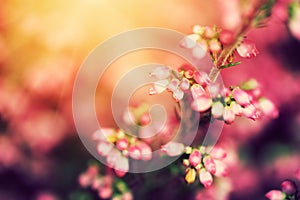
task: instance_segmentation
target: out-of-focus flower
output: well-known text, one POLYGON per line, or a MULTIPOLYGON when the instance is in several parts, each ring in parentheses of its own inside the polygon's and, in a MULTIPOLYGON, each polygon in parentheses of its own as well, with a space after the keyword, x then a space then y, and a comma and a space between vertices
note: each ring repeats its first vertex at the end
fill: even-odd
POLYGON ((47 192, 42 192, 37 195, 36 200, 58 200, 58 199, 54 194, 47 192))
POLYGON ((203 162, 206 169, 206 170, 212 174, 215 174, 216 170, 216 165, 214 161, 214 159, 210 158, 212 157, 207 156, 203 158, 203 162))
POLYGON ((278 115, 278 110, 273 103, 269 100, 265 98, 261 98, 260 100, 259 98, 259 107, 263 113, 265 115, 272 118, 276 118, 278 115))
POLYGON ((251 58, 256 56, 260 53, 259 52, 256 48, 255 44, 252 42, 246 39, 244 39, 242 43, 237 47, 237 51, 240 56, 244 58, 251 58))
POLYGON ((184 145, 181 143, 171 141, 171 142, 168 143, 162 146, 162 151, 164 151, 167 155, 172 156, 178 156, 182 154, 184 150, 184 145))
POLYGON ((237 88, 233 90, 232 93, 235 100, 239 105, 244 106, 249 105, 250 103, 250 97, 248 93, 243 90, 239 88, 237 88))
POLYGON ((283 192, 289 195, 292 195, 296 193, 297 192, 297 188, 296 184, 292 181, 288 180, 284 181, 281 184, 281 188, 283 192))
POLYGON ((292 35, 297 39, 300 40, 300 3, 296 1, 293 1, 290 5, 289 7, 290 13, 288 26, 292 35))
POLYGON ((205 188, 207 188, 211 186, 213 182, 213 178, 210 172, 206 171, 205 169, 201 169, 199 172, 199 178, 200 182, 204 185, 205 188))
POLYGON ((282 191, 278 190, 272 190, 268 192, 265 196, 270 200, 284 200, 286 196, 282 191))

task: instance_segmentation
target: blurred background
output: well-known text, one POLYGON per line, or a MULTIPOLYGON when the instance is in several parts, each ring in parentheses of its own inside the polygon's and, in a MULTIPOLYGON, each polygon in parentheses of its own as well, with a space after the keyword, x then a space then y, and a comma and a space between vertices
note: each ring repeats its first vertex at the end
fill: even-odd
MULTIPOLYGON (((40 1, 0 0, 0 200, 31 199, 45 200, 52 199, 96 199, 97 195, 92 192, 80 188, 77 181, 78 175, 86 168, 91 156, 82 144, 76 132, 72 117, 72 93, 73 81, 80 66, 89 53, 100 43, 118 33, 140 27, 159 27, 173 29, 186 34, 191 33, 192 25, 216 25, 233 31, 239 26, 240 14, 237 0, 226 2, 219 0, 204 1, 190 0, 167 0, 158 2, 147 0, 140 1, 136 0, 121 1, 115 0, 84 0, 70 1, 48 0, 40 1)), ((260 52, 259 56, 250 60, 242 60, 242 65, 224 70, 221 74, 226 85, 234 85, 253 77, 260 82, 265 95, 275 102, 280 111, 279 117, 271 121, 267 119, 256 122, 241 118, 232 125, 224 127, 220 142, 228 152, 231 170, 229 177, 219 181, 216 187, 206 191, 192 189, 184 184, 170 181, 164 185, 152 186, 147 190, 133 189, 133 194, 138 199, 144 196, 168 199, 175 199, 177 194, 172 186, 179 184, 183 189, 179 191, 188 199, 195 195, 199 199, 204 199, 202 195, 210 195, 217 199, 264 199, 264 195, 268 190, 279 187, 281 181, 288 178, 293 179, 296 170, 300 168, 300 56, 300 42, 290 32, 287 25, 287 1, 282 0, 275 5, 272 16, 266 27, 249 32, 248 38, 254 41, 260 52)), ((180 66, 180 61, 173 56, 158 52, 139 52, 123 57, 113 63, 110 69, 99 82, 96 105, 99 121, 106 126, 114 126, 110 105, 110 98, 114 85, 125 72, 140 64, 151 62, 162 63, 176 68, 180 66)), ((148 179, 164 171, 147 174, 148 179)), ((136 104, 147 97, 137 97, 136 104)))

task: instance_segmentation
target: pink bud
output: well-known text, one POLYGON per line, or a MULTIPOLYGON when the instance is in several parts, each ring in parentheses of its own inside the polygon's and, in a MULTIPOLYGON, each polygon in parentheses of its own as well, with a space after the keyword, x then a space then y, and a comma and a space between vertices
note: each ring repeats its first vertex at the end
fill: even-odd
POLYGON ((193 150, 191 154, 189 156, 189 163, 194 167, 195 167, 199 164, 201 163, 202 156, 199 150, 193 150))
POLYGON ((220 93, 220 88, 219 84, 208 84, 207 86, 208 92, 209 90, 210 95, 212 98, 216 98, 220 93))
POLYGON ((97 151, 100 156, 106 156, 110 153, 113 148, 113 146, 110 142, 104 141, 100 141, 97 146, 97 151))
POLYGON ((202 86, 205 86, 211 82, 211 81, 207 73, 203 72, 196 71, 194 74, 194 76, 193 76, 195 81, 202 86))
POLYGON ((216 159, 220 160, 224 159, 227 155, 227 154, 224 150, 223 148, 217 147, 213 147, 213 148, 210 153, 211 156, 216 159))
POLYGON ((216 165, 214 161, 211 157, 207 156, 203 159, 203 160, 205 168, 206 168, 206 170, 212 174, 214 174, 216 171, 216 165))
POLYGON ((158 80, 160 81, 156 81, 152 86, 149 91, 149 94, 152 95, 159 94, 163 92, 167 89, 167 84, 168 86, 169 82, 168 80, 158 80))
POLYGON ((204 36, 209 39, 213 37, 214 37, 215 33, 216 32, 212 29, 213 28, 209 26, 205 26, 204 29, 204 36))
POLYGON ((278 115, 278 111, 274 104, 269 100, 265 98, 261 98, 259 101, 259 107, 264 114, 269 117, 276 118, 278 115))
POLYGON ((180 84, 180 89, 185 90, 189 89, 190 84, 188 79, 187 78, 183 78, 180 84))
POLYGON ((225 163, 221 162, 223 161, 215 160, 216 167, 216 171, 215 175, 220 177, 224 177, 228 175, 228 167, 225 163))
POLYGON ((244 91, 239 88, 235 88, 237 89, 234 89, 232 93, 234 98, 236 102, 242 106, 245 106, 250 104, 250 98, 248 93, 244 91))
POLYGON ((297 187, 295 183, 289 180, 285 180, 287 181, 283 181, 281 184, 282 191, 289 195, 295 194, 297 191, 297 187))
POLYGON ((223 30, 222 31, 219 36, 219 38, 222 44, 226 45, 230 44, 234 41, 233 34, 231 31, 223 30))
POLYGON ((173 98, 177 101, 178 101, 182 100, 184 96, 184 92, 182 90, 178 89, 174 91, 173 94, 173 98))
POLYGON ((131 192, 125 192, 122 196, 122 200, 133 200, 133 196, 131 192))
POLYGON ((223 116, 224 108, 223 104, 219 101, 216 102, 212 104, 212 108, 211 112, 212 114, 215 118, 219 118, 223 116))
POLYGON ((181 42, 180 41, 180 46, 184 48, 190 49, 196 46, 197 42, 197 40, 201 37, 197 34, 192 34, 190 35, 189 35, 183 38, 181 42))
POLYGON ((164 66, 160 66, 156 68, 150 73, 150 76, 155 77, 155 78, 160 80, 165 79, 166 79, 171 75, 171 71, 169 67, 164 66))
POLYGON ((216 53, 220 52, 222 50, 221 45, 221 44, 217 39, 213 39, 209 41, 209 48, 211 52, 216 53))
POLYGON ((89 186, 92 182, 92 180, 90 176, 84 173, 80 175, 78 179, 78 181, 81 187, 85 187, 84 188, 89 186))
POLYGON ((254 105, 251 104, 249 105, 244 108, 243 107, 243 112, 244 116, 248 117, 249 118, 253 118, 251 117, 255 116, 256 112, 256 109, 254 105))
POLYGON ((233 101, 232 101, 230 105, 231 109, 235 115, 240 116, 242 114, 243 110, 243 109, 240 105, 233 101))
POLYGON ((270 191, 265 195, 268 199, 273 200, 284 200, 286 195, 282 192, 279 190, 272 190, 270 191))
POLYGON ((142 126, 144 126, 150 123, 151 122, 151 118, 149 113, 146 113, 142 115, 140 119, 140 122, 142 126))
POLYGON ((116 174, 120 177, 124 176, 128 171, 129 169, 129 162, 128 158, 127 158, 123 156, 121 156, 115 164, 114 169, 116 174))
POLYGON ((192 55, 195 59, 199 59, 199 60, 203 58, 206 54, 206 51, 201 45, 197 44, 192 50, 192 55))
POLYGON ((152 151, 151 147, 147 144, 143 142, 138 142, 137 145, 138 147, 141 151, 141 159, 147 161, 152 159, 152 151))
POLYGON ((179 80, 174 78, 174 79, 171 80, 168 86, 168 90, 172 91, 172 92, 176 91, 180 83, 180 81, 179 80))
POLYGON ((120 151, 116 149, 113 148, 109 153, 106 158, 107 165, 111 168, 114 168, 117 162, 119 162, 119 160, 120 160, 122 156, 120 151))
POLYGON ((246 58, 251 58, 257 56, 259 53, 254 43, 246 39, 239 45, 241 46, 237 47, 237 51, 240 56, 246 58))
POLYGON ((182 154, 184 150, 184 145, 181 143, 171 141, 171 142, 168 143, 162 146, 162 151, 164 151, 167 155, 172 156, 178 156, 182 154))
POLYGON ((227 106, 224 108, 223 117, 224 121, 228 124, 234 123, 233 122, 235 118, 235 115, 231 108, 232 107, 227 106))
POLYGON ((133 147, 132 145, 129 149, 129 156, 134 159, 137 160, 141 159, 141 152, 140 148, 135 145, 133 147))
POLYGON ((203 184, 205 188, 209 188, 212 184, 213 182, 213 178, 211 174, 207 171, 204 169, 203 169, 199 171, 199 178, 201 183, 203 184))
POLYGON ((206 95, 206 93, 203 87, 198 84, 193 84, 190 89, 193 97, 193 99, 197 99, 199 97, 203 95, 206 95))
POLYGON ((126 138, 121 138, 123 139, 119 139, 116 144, 116 146, 119 150, 123 151, 122 150, 128 149, 127 148, 129 144, 128 139, 126 138))
POLYGON ((107 199, 111 197, 113 193, 113 191, 111 187, 104 187, 100 189, 99 188, 98 194, 101 199, 107 199))
POLYGON ((203 95, 201 96, 196 99, 195 98, 191 105, 192 109, 199 112, 202 112, 207 110, 211 107, 212 103, 212 99, 210 97, 203 95))

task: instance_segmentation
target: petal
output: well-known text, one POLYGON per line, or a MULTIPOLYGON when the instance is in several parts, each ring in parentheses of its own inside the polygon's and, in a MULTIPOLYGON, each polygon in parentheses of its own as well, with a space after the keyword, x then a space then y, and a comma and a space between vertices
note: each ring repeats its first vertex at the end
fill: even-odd
POLYGON ((260 53, 259 52, 256 48, 255 44, 252 42, 248 40, 244 40, 240 45, 241 46, 237 47, 237 51, 240 56, 246 58, 251 58, 256 56, 260 53))

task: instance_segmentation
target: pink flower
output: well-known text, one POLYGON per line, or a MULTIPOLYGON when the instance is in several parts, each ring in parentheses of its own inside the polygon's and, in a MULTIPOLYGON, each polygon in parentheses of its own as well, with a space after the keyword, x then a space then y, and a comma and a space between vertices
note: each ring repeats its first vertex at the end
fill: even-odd
POLYGON ((97 151, 100 156, 106 156, 110 153, 113 148, 113 144, 109 142, 105 141, 100 141, 97 146, 97 151))
POLYGON ((196 71, 195 73, 194 71, 194 76, 193 76, 195 81, 199 84, 203 86, 204 86, 210 83, 211 81, 207 73, 203 72, 196 71))
POLYGON ((213 178, 211 174, 212 173, 210 173, 204 169, 201 169, 199 172, 199 178, 200 182, 204 185, 205 188, 209 188, 212 184, 213 182, 213 178))
POLYGON ((151 118, 149 113, 146 113, 142 115, 140 119, 141 126, 142 125, 144 126, 150 123, 151 122, 151 118))
POLYGON ((98 175, 98 168, 95 166, 90 166, 87 170, 87 171, 81 174, 78 179, 79 184, 83 187, 87 187, 87 186, 91 185, 94 180, 98 175))
POLYGON ((149 94, 152 95, 159 94, 165 91, 166 90, 169 83, 169 81, 167 80, 158 80, 160 81, 156 81, 152 86, 149 91, 149 94))
POLYGON ((136 144, 139 149, 141 150, 141 159, 147 161, 152 159, 152 150, 150 146, 149 145, 145 143, 140 141, 141 142, 139 142, 136 144))
POLYGON ((217 39, 213 39, 209 41, 209 48, 211 52, 216 53, 220 52, 222 50, 221 45, 221 44, 217 39))
POLYGON ((224 159, 227 155, 227 154, 224 150, 223 148, 217 147, 213 147, 210 153, 209 153, 211 157, 215 158, 216 159, 220 160, 224 159))
POLYGON ((273 200, 284 200, 286 196, 282 191, 278 190, 272 190, 270 191, 265 195, 268 199, 273 200))
POLYGON ((192 55, 195 59, 199 59, 199 60, 203 58, 206 54, 206 50, 205 47, 201 46, 203 45, 197 44, 192 50, 192 55))
POLYGON ((278 115, 278 111, 274 104, 269 100, 265 98, 261 98, 259 101, 259 107, 262 112, 267 116, 269 117, 276 118, 278 115))
POLYGON ((239 88, 237 88, 233 90, 232 93, 233 96, 236 102, 242 106, 245 106, 250 104, 250 97, 248 93, 239 88))
POLYGON ((181 143, 171 141, 171 142, 168 143, 164 145, 162 145, 162 151, 164 151, 167 155, 172 156, 178 156, 182 154, 184 150, 184 145, 181 143))
POLYGON ((180 89, 185 90, 189 89, 190 84, 188 79, 184 78, 183 78, 180 84, 180 89))
POLYGON ((227 176, 229 172, 228 171, 228 166, 226 164, 219 160, 215 160, 216 167, 216 171, 215 175, 221 177, 227 176))
POLYGON ((120 177, 124 176, 128 171, 129 169, 129 161, 127 157, 121 156, 115 164, 114 169, 115 173, 120 177))
POLYGON ((116 144, 116 147, 120 150, 122 151, 123 150, 127 149, 129 145, 128 139, 126 138, 121 138, 123 139, 119 139, 116 144))
POLYGON ((150 74, 150 76, 154 77, 159 80, 166 79, 170 77, 171 73, 171 69, 169 67, 163 66, 158 66, 160 67, 156 67, 150 74))
POLYGON ((246 58, 251 58, 257 56, 259 53, 254 43, 246 39, 239 45, 241 46, 237 47, 237 51, 240 56, 246 58))
POLYGON ((190 35, 189 35, 183 38, 184 39, 180 42, 180 46, 184 48, 190 49, 195 47, 197 43, 197 42, 200 37, 198 34, 192 34, 190 35))
POLYGON ((135 145, 134 145, 130 147, 129 150, 129 156, 134 159, 137 160, 141 159, 141 151, 139 147, 135 145))
POLYGON ((231 109, 235 115, 240 116, 242 114, 243 110, 241 106, 234 101, 232 101, 230 105, 231 109))
POLYGON ((230 44, 234 41, 233 34, 231 31, 223 30, 222 30, 219 36, 219 38, 222 44, 226 45, 230 44))
POLYGON ((214 161, 211 157, 207 156, 203 159, 203 161, 204 165, 207 171, 211 173, 211 174, 215 174, 216 170, 216 165, 214 161))
POLYGON ((119 162, 121 160, 122 156, 120 151, 116 149, 113 148, 109 153, 106 158, 107 165, 111 168, 114 168, 116 166, 117 162, 119 162))
POLYGON ((229 124, 232 123, 233 123, 233 122, 235 118, 235 114, 232 110, 231 107, 227 106, 224 108, 223 117, 224 121, 229 124))
POLYGON ((113 191, 111 187, 102 187, 100 190, 99 188, 98 195, 101 199, 107 199, 111 197, 113 193, 113 191))
POLYGON ((281 187, 283 192, 289 195, 295 194, 297 192, 297 188, 295 183, 289 180, 285 180, 287 181, 283 181, 281 184, 281 187))
POLYGON ((211 107, 212 103, 212 99, 209 97, 205 95, 203 95, 195 99, 194 100, 191 105, 191 108, 196 111, 201 112, 208 110, 211 107))
POLYGON ((199 164, 201 163, 202 156, 199 150, 193 150, 191 154, 189 156, 189 163, 194 167, 195 167, 199 164))
POLYGON ((219 101, 216 102, 215 101, 212 105, 212 109, 211 111, 212 115, 216 118, 219 118, 223 116, 224 108, 223 104, 219 101))
POLYGON ((190 89, 193 97, 193 99, 197 99, 199 97, 203 95, 206 95, 206 93, 204 89, 201 85, 197 84, 193 84, 190 89))

